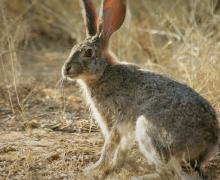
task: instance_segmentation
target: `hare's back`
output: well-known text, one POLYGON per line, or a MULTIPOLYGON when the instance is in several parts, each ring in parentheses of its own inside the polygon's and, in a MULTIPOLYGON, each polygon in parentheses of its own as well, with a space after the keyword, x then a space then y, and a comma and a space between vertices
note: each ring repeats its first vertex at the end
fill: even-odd
MULTIPOLYGON (((173 119, 174 117, 180 121, 188 121, 192 122, 194 117, 197 117, 197 121, 205 121, 201 119, 208 119, 204 122, 216 121, 216 116, 215 112, 207 100, 205 99, 190 87, 184 84, 160 74, 140 69, 138 66, 133 65, 121 64, 116 64, 118 65, 109 66, 106 70, 103 76, 95 88, 97 90, 96 94, 105 94, 112 97, 116 99, 119 97, 127 97, 127 101, 128 99, 132 105, 131 108, 135 108, 138 116, 144 114, 152 117, 161 115, 165 118, 173 119)), ((122 104, 125 102, 123 101, 117 102, 122 104)), ((104 101, 107 97, 103 97, 104 101)))

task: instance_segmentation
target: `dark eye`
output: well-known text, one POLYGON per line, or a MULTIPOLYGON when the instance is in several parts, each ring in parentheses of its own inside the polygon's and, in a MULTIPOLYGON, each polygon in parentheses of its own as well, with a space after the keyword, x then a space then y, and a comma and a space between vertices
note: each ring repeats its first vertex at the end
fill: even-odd
POLYGON ((84 57, 91 58, 94 54, 93 49, 89 48, 88 50, 87 48, 84 52, 84 57))

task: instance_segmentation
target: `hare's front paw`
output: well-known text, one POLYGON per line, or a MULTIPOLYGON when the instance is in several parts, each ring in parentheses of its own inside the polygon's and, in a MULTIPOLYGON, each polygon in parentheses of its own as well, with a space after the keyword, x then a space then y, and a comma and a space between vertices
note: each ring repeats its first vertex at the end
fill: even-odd
POLYGON ((99 161, 95 162, 97 163, 92 164, 87 167, 86 167, 84 171, 89 173, 90 172, 94 171, 98 171, 102 169, 103 167, 102 163, 99 161))
POLYGON ((84 173, 85 175, 90 177, 91 179, 91 177, 97 179, 104 179, 105 175, 106 177, 106 172, 104 167, 99 161, 94 164, 90 165, 84 169, 84 173))
POLYGON ((129 179, 132 180, 161 180, 161 178, 158 174, 154 173, 156 174, 150 174, 142 176, 138 176, 136 177, 134 176, 129 179))

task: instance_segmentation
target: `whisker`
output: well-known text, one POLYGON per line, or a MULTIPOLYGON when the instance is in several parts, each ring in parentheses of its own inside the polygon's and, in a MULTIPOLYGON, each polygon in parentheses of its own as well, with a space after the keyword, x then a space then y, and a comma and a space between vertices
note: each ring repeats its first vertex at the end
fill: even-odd
POLYGON ((66 105, 66 95, 65 97, 66 93, 65 95, 64 84, 64 78, 62 81, 62 89, 61 89, 63 101, 62 110, 63 108, 63 113, 65 113, 66 105))
POLYGON ((66 97, 65 93, 64 86, 66 79, 66 78, 61 77, 57 82, 55 86, 55 90, 56 89, 60 92, 61 96, 61 101, 60 110, 61 116, 64 116, 66 109, 66 97))
POLYGON ((63 87, 63 82, 65 79, 63 77, 59 79, 55 86, 55 89, 59 89, 63 88, 62 85, 63 87))

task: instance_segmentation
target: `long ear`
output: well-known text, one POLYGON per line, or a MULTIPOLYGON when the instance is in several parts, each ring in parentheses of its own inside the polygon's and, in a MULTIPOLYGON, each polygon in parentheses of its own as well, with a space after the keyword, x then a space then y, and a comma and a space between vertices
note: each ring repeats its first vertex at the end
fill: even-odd
POLYGON ((96 10, 93 4, 92 0, 80 0, 82 1, 83 13, 85 23, 87 30, 87 36, 92 36, 96 34, 97 32, 98 16, 96 12, 96 10))
POLYGON ((112 34, 120 28, 125 18, 126 12, 126 0, 103 0, 103 2, 101 12, 101 21, 99 32, 100 30, 104 41, 107 43, 112 34))

